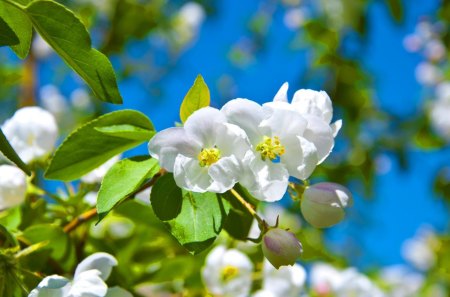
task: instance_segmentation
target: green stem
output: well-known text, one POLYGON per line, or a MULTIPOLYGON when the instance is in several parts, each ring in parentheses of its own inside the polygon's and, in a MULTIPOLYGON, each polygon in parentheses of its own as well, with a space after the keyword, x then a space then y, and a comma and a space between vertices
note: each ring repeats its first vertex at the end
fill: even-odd
MULTIPOLYGON (((260 229, 262 226, 266 226, 266 224, 264 220, 259 216, 253 208, 253 206, 244 199, 235 189, 231 189, 230 191, 234 196, 248 211, 257 221, 260 226, 260 229)), ((260 230, 263 231, 264 228, 260 230)))

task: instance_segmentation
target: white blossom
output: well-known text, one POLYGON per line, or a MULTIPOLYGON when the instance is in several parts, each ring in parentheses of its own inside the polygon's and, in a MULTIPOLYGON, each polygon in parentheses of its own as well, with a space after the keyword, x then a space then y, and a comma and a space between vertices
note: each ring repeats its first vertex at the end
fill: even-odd
POLYGON ((305 23, 307 16, 305 11, 306 10, 301 7, 294 7, 296 8, 291 8, 287 10, 284 16, 283 20, 285 25, 290 29, 294 30, 299 28, 305 23))
POLYGON ((103 179, 106 174, 111 167, 120 160, 120 155, 117 155, 107 161, 97 168, 93 170, 81 177, 81 181, 85 183, 91 184, 100 183, 103 179))
POLYGON ((296 111, 307 120, 307 126, 304 133, 304 138, 313 143, 317 149, 317 153, 319 160, 318 164, 322 163, 330 153, 334 146, 334 140, 342 125, 342 119, 332 123, 331 122, 333 115, 333 109, 331 100, 325 91, 320 91, 320 92, 308 89, 303 89, 297 90, 294 94, 291 104, 288 104, 288 100, 287 93, 289 85, 285 82, 274 97, 273 103, 264 104, 275 108, 292 109, 296 111))
POLYGON ((332 226, 341 221, 345 216, 345 209, 353 205, 353 199, 351 194, 348 189, 341 185, 335 183, 325 182, 321 182, 307 187, 304 192, 301 202, 301 209, 303 216, 307 222, 317 228, 324 228, 332 226))
POLYGON ((58 129, 54 116, 44 109, 37 107, 25 107, 16 111, 12 118, 9 119, 3 124, 2 129, 7 139, 23 161, 27 163, 42 159, 50 154, 53 150, 57 139, 58 129))
POLYGON ((27 186, 27 182, 25 173, 17 167, 9 165, 0 165, 0 210, 7 208, 13 207, 19 205, 24 202, 26 196, 27 186))
POLYGON ((294 297, 298 297, 303 291, 306 279, 306 272, 304 268, 298 264, 294 264, 293 266, 284 266, 277 269, 271 265, 268 261, 264 261, 263 274, 263 278, 262 287, 263 291, 272 293, 273 296, 294 297))
POLYGON ((39 91, 40 100, 42 107, 52 113, 56 118, 60 119, 63 117, 67 117, 67 113, 69 110, 69 106, 67 102, 65 97, 62 95, 57 87, 53 85, 44 85, 39 91))
POLYGON ((183 127, 173 127, 159 132, 151 139, 148 146, 150 154, 159 161, 161 167, 174 174, 175 183, 180 187, 195 192, 213 192, 222 193, 232 188, 238 182, 237 178, 241 169, 241 161, 251 149, 246 135, 242 129, 235 125, 227 123, 225 116, 218 110, 210 107, 205 107, 193 113, 186 121, 183 127))
POLYGON ((435 85, 441 80, 443 75, 441 70, 436 66, 428 62, 422 62, 416 67, 415 71, 415 75, 418 82, 424 85, 431 86, 435 85))
POLYGON ((95 253, 82 261, 76 268, 73 281, 57 275, 53 275, 46 277, 39 283, 37 287, 30 292, 29 297, 46 297, 50 296, 67 297, 114 297, 118 296, 127 297, 133 296, 128 292, 120 288, 108 288, 105 282, 112 270, 112 267, 117 265, 117 260, 112 256, 106 253, 95 253))
POLYGON ((319 296, 327 296, 346 297, 350 296, 367 297, 381 297, 385 296, 383 292, 367 277, 359 272, 354 268, 348 268, 344 270, 339 270, 328 264, 322 263, 313 264, 310 274, 310 282, 312 290, 319 296))
POLYGON ((424 283, 424 278, 421 274, 410 271, 407 267, 400 265, 395 265, 382 269, 380 272, 381 279, 382 279, 387 287, 388 297, 409 297, 420 296, 419 291, 424 283))
POLYGON ((51 55, 53 52, 53 50, 45 40, 38 34, 35 35, 37 36, 33 39, 32 46, 32 51, 34 55, 35 56, 40 59, 44 59, 51 55))
POLYGON ((426 271, 432 267, 436 264, 436 258, 434 248, 438 245, 437 241, 436 236, 432 228, 428 226, 422 226, 417 232, 414 237, 407 240, 403 243, 401 251, 403 258, 413 265, 415 267, 420 270, 426 271))
POLYGON ((243 160, 245 166, 240 176, 240 183, 253 195, 258 199, 266 201, 276 201, 282 198, 286 191, 289 175, 301 179, 307 179, 318 163, 317 149, 314 144, 306 139, 303 135, 307 126, 307 121, 299 114, 292 110, 267 107, 263 107, 253 101, 238 98, 230 101, 222 107, 222 111, 226 116, 229 122, 237 125, 245 131, 252 145, 253 151, 245 156, 243 160))
POLYGON ((244 297, 248 296, 252 285, 252 279, 253 265, 249 258, 246 255, 235 249, 227 249, 223 246, 217 246, 207 256, 205 265, 202 270, 202 278, 208 290, 213 294, 219 295, 222 297, 244 297))
POLYGON ((450 87, 450 83, 442 83, 436 88, 436 92, 437 98, 432 102, 430 110, 430 114, 431 124, 438 134, 442 136, 445 140, 450 140, 450 87))
POLYGON ((85 110, 91 108, 92 106, 91 100, 89 95, 87 91, 84 89, 80 88, 73 90, 70 96, 70 100, 72 105, 76 108, 81 110, 85 110))
POLYGON ((171 34, 172 40, 178 49, 183 47, 190 43, 198 34, 199 29, 205 18, 206 14, 202 6, 195 2, 188 2, 183 5, 175 15, 173 19, 173 24, 171 34))

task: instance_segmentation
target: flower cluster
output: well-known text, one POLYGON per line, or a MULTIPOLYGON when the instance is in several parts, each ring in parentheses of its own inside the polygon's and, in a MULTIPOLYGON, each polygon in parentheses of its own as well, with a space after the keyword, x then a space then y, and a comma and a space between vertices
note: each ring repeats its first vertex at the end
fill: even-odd
POLYGON ((407 35, 404 39, 404 46, 408 51, 420 53, 426 60, 418 64, 415 73, 417 81, 421 84, 430 88, 432 95, 435 99, 430 105, 429 112, 430 119, 435 131, 445 139, 450 141, 450 121, 447 115, 450 110, 450 83, 448 80, 448 75, 445 71, 448 66, 448 61, 446 57, 448 49, 443 41, 444 37, 447 33, 445 24, 439 22, 433 23, 426 19, 424 19, 417 24, 414 33, 407 35))
POLYGON ((117 260, 109 254, 100 252, 91 255, 78 264, 77 268, 76 268, 73 280, 57 275, 46 276, 38 285, 36 288, 31 291, 28 297, 44 297, 49 296, 72 297, 86 296, 99 297, 111 297, 116 296, 129 297, 133 296, 130 293, 119 287, 108 288, 105 282, 111 273, 112 267, 117 265, 117 260))
POLYGON ((287 98, 288 83, 284 83, 272 101, 261 105, 251 100, 238 98, 230 101, 219 110, 211 107, 206 107, 196 111, 188 118, 183 127, 174 127, 159 132, 149 143, 150 154, 160 162, 161 167, 174 174, 175 181, 179 187, 196 192, 211 192, 222 193, 228 191, 238 182, 259 200, 273 202, 281 199, 287 190, 289 178, 293 177, 302 180, 308 179, 317 165, 324 161, 334 147, 334 138, 342 125, 341 120, 331 124, 333 112, 331 100, 324 91, 298 90, 290 104, 287 98))

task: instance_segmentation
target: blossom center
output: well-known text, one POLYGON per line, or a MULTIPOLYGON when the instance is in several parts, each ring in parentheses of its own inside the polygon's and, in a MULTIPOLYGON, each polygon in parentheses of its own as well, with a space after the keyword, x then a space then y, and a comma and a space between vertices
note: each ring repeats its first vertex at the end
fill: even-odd
POLYGON ((217 162, 221 157, 221 153, 219 149, 215 147, 213 148, 202 149, 198 156, 199 164, 202 168, 203 167, 209 166, 217 162))
POLYGON ((263 141, 259 143, 256 147, 256 151, 260 152, 262 160, 264 160, 264 161, 268 158, 272 161, 276 159, 285 153, 285 148, 281 143, 278 136, 270 137, 264 136, 263 141))
POLYGON ((228 281, 234 278, 238 275, 239 271, 238 267, 230 265, 228 265, 224 267, 221 272, 221 277, 224 282, 228 281))

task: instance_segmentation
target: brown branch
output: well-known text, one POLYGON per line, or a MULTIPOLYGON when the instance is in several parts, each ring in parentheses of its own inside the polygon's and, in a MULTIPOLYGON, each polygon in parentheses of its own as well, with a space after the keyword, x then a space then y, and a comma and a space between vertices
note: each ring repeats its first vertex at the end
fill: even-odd
MULTIPOLYGON (((63 230, 65 233, 69 233, 85 222, 91 219, 97 215, 97 211, 95 207, 83 213, 75 218, 66 225, 64 226, 63 230)), ((158 173, 154 175, 152 179, 128 195, 123 201, 128 200, 128 199, 133 197, 138 193, 144 190, 153 186, 160 176, 164 175, 167 172, 163 169, 161 169, 158 173)))
POLYGON ((32 106, 36 104, 35 99, 35 87, 36 85, 35 76, 36 60, 31 50, 27 58, 24 63, 21 91, 19 102, 19 107, 32 106))

